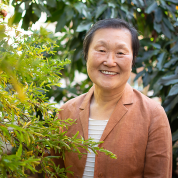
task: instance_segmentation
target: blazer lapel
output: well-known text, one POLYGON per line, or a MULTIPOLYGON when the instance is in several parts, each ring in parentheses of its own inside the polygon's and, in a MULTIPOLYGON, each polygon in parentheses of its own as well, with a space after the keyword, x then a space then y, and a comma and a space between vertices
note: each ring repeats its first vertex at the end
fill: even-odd
MULTIPOLYGON (((128 110, 125 106, 125 105, 134 103, 133 102, 133 90, 131 86, 127 83, 122 97, 121 98, 118 102, 108 122, 100 140, 100 141, 104 141, 109 133, 110 133, 115 126, 124 116, 127 112, 128 110)), ((81 110, 79 114, 79 118, 82 126, 84 138, 86 141, 88 138, 88 124, 90 108, 90 101, 94 91, 94 86, 93 86, 86 95, 85 98, 80 106, 80 110, 81 110)))
POLYGON ((81 125, 82 123, 83 135, 84 139, 87 140, 88 138, 88 125, 89 113, 89 109, 87 108, 83 110, 82 110, 79 115, 80 117, 81 125))
POLYGON ((104 141, 109 133, 110 133, 115 126, 124 116, 128 111, 128 110, 125 106, 125 105, 130 104, 134 103, 133 102, 133 91, 132 87, 128 84, 126 84, 125 90, 122 97, 121 98, 118 102, 109 120, 101 137, 100 141, 104 141))
POLYGON ((91 88, 86 95, 86 96, 79 109, 81 110, 79 114, 79 118, 82 126, 84 138, 86 141, 88 138, 88 125, 89 117, 90 105, 90 101, 94 91, 94 86, 92 87, 91 88))

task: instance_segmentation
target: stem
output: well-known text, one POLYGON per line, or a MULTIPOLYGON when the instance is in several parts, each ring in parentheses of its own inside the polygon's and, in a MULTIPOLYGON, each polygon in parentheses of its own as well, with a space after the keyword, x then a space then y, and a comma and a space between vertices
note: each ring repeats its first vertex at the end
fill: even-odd
MULTIPOLYGON (((25 143, 22 143, 22 145, 28 152, 29 150, 25 143)), ((19 143, 20 143, 19 139, 18 139, 11 134, 12 137, 19 143)))

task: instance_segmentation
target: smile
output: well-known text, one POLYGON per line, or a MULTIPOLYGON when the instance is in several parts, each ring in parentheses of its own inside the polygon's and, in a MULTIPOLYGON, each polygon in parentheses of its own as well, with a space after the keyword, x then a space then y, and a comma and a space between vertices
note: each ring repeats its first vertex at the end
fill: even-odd
POLYGON ((116 75, 117 73, 116 72, 112 72, 101 70, 101 73, 109 75, 116 75))

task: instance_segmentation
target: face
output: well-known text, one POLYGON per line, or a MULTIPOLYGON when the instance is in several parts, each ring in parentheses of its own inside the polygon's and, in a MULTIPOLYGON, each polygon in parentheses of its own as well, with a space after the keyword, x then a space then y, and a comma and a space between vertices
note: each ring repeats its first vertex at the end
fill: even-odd
POLYGON ((119 29, 108 28, 104 29, 100 29, 96 31, 94 35, 88 51, 87 67, 87 71, 90 78, 95 85, 101 89, 110 89, 108 90, 116 89, 120 89, 124 88, 130 76, 131 71, 132 67, 133 52, 132 51, 132 40, 131 33, 126 29, 119 29))

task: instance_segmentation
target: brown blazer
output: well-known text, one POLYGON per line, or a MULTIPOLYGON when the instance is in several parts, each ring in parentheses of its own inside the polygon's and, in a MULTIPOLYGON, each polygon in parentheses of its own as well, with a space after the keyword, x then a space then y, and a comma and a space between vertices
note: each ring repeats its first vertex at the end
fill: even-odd
MULTIPOLYGON (((107 124, 100 141, 105 141, 98 147, 102 147, 112 152, 117 155, 117 159, 111 159, 103 153, 97 153, 95 160, 95 165, 94 178, 168 178, 172 178, 172 140, 171 133, 167 117, 161 105, 142 94, 138 91, 134 89, 128 84, 127 84, 123 95, 113 112, 107 124)), ((91 97, 93 93, 94 87, 92 87, 88 93, 79 96, 69 101, 62 106, 63 110, 59 112, 59 118, 62 119, 71 118, 75 120, 77 124, 72 125, 69 129, 67 133, 68 136, 72 136, 79 130, 79 136, 85 137, 83 138, 88 140, 88 125, 90 102, 91 97)), ((61 165, 63 164, 67 167, 71 166, 70 170, 74 172, 74 176, 67 174, 67 178, 82 178, 85 166, 87 156, 85 154, 80 161, 76 153, 66 152, 64 163, 57 159, 56 163, 61 165)))

